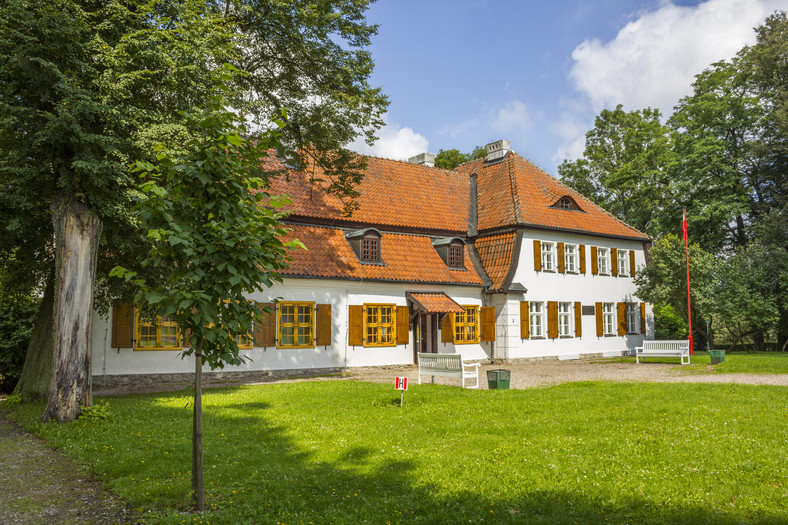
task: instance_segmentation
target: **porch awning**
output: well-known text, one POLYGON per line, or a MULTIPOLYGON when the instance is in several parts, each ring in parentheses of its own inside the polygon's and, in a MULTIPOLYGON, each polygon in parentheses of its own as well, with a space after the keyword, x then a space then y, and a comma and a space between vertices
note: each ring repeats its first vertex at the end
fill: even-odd
POLYGON ((433 293, 409 292, 405 295, 414 305, 415 309, 420 310, 426 313, 462 313, 466 310, 460 305, 444 293, 440 292, 433 293))

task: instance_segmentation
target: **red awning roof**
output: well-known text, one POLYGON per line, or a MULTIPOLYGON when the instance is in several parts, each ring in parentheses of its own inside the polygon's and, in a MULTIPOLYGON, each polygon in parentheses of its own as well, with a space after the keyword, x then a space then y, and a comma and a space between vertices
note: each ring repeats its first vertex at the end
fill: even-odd
POLYGON ((406 297, 412 301, 417 308, 429 313, 462 313, 466 310, 460 305, 444 293, 440 292, 436 293, 431 293, 407 292, 406 297))

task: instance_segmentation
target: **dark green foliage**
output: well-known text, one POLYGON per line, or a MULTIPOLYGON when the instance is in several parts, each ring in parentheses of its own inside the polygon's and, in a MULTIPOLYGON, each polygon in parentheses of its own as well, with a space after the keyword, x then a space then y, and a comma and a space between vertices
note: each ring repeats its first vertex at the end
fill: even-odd
POLYGON ((664 306, 655 306, 653 311, 654 319, 654 337, 658 340, 667 340, 686 339, 688 334, 687 320, 680 317, 670 305, 664 306))
POLYGON ((2 289, 2 278, 0 275, 0 392, 10 392, 14 387, 21 373, 35 317, 40 299, 34 293, 5 293, 2 289))
POLYGON ((440 150, 439 151, 435 158, 435 166, 443 169, 454 170, 460 165, 469 161, 486 157, 486 149, 482 146, 476 146, 471 153, 461 153, 458 149, 440 150))

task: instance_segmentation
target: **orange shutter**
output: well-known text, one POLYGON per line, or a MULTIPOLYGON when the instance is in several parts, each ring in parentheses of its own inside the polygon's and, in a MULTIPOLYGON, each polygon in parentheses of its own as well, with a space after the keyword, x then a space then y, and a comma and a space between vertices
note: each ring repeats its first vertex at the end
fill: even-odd
POLYGON ((534 253, 534 271, 542 271, 541 258, 541 243, 538 239, 533 241, 534 253))
POLYGON ((580 244, 578 249, 579 251, 579 261, 580 259, 579 268, 579 274, 586 274, 586 264, 585 245, 580 244))
POLYGON ((596 319, 596 328, 597 336, 604 336, 603 317, 603 304, 600 302, 595 303, 596 319))
POLYGON ((598 255, 596 246, 591 246, 591 269, 592 275, 598 275, 598 255))
POLYGON ((617 305, 618 335, 627 335, 626 303, 620 301, 617 305))
POLYGON ((575 337, 582 337, 582 307, 580 302, 574 302, 575 326, 575 337))
POLYGON ((480 314, 481 325, 480 336, 480 341, 484 342, 489 341, 495 341, 495 307, 480 307, 480 314))
POLYGON ((121 303, 113 306, 112 317, 112 327, 111 346, 114 348, 129 348, 133 347, 134 330, 134 309, 132 304, 126 303, 121 303))
POLYGON ((363 345, 363 307, 360 305, 349 305, 348 309, 349 317, 348 344, 352 346, 363 345))
POLYGON ((441 328, 441 342, 447 343, 454 341, 453 320, 454 314, 450 313, 446 313, 443 318, 441 328))
POLYGON ((615 248, 611 248, 610 252, 611 256, 611 275, 613 276, 617 276, 618 274, 618 266, 617 249, 615 248))
POLYGON ((331 346, 332 342, 332 325, 331 304, 317 304, 315 308, 316 318, 316 335, 315 346, 331 346))
POLYGON ((520 301, 520 317, 521 339, 527 339, 530 337, 529 316, 529 301, 520 301))
POLYGON ((640 303, 640 328, 641 334, 646 334, 646 304, 644 303, 640 303))
POLYGON ((548 301, 547 305, 548 321, 548 338, 558 338, 558 318, 557 301, 548 301))
POLYGON ((558 242, 557 245, 558 269, 558 273, 565 273, 565 250, 564 246, 565 246, 563 242, 558 242))
POLYGON ((255 303, 259 309, 268 308, 272 311, 269 313, 263 312, 261 320, 255 322, 253 326, 254 345, 260 347, 276 346, 276 307, 274 303, 255 303))
POLYGON ((409 343, 409 310, 407 306, 398 306, 396 309, 396 322, 397 324, 396 329, 397 345, 405 345, 409 343))
POLYGON ((635 254, 634 250, 630 250, 629 252, 630 270, 630 276, 635 277, 636 273, 635 262, 635 254))

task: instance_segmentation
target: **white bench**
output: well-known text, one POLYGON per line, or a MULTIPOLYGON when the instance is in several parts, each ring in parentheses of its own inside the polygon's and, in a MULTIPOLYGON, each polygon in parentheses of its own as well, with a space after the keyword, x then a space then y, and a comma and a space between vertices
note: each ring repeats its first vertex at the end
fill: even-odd
POLYGON ((435 375, 461 378, 463 388, 466 388, 465 384, 465 379, 475 379, 476 384, 467 388, 479 388, 479 382, 478 372, 480 365, 479 363, 464 363, 460 354, 417 353, 419 372, 419 384, 421 384, 421 375, 433 375, 433 383, 435 375))
POLYGON ((643 358, 645 363, 645 357, 679 357, 681 360, 681 364, 690 364, 690 355, 689 340, 647 340, 643 342, 643 346, 635 348, 636 362, 639 363, 639 359, 643 358))

